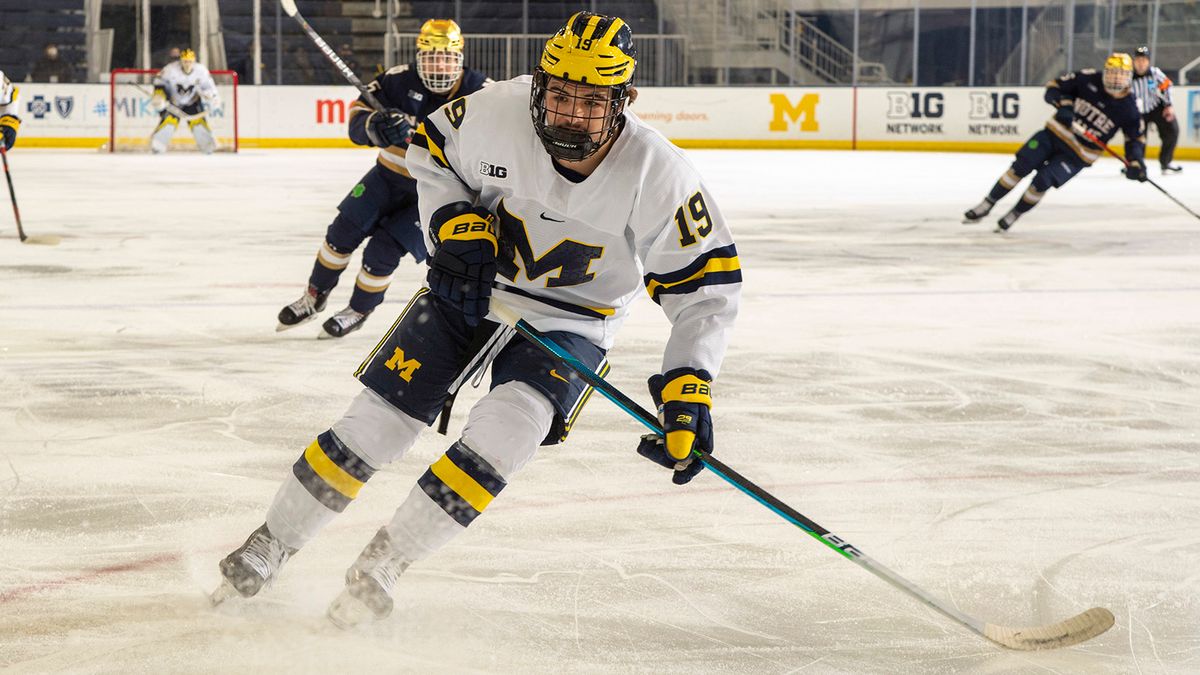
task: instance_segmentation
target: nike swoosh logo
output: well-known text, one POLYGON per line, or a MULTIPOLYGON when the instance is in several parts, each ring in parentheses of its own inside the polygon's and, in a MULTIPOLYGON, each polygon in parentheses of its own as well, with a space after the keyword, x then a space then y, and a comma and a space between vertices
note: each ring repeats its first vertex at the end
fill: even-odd
POLYGON ((565 220, 561 220, 548 217, 543 211, 540 215, 541 218, 548 221, 557 222, 561 223, 566 221, 565 220))
POLYGON ((550 376, 551 376, 569 384, 568 380, 557 373, 555 368, 549 371, 550 376))

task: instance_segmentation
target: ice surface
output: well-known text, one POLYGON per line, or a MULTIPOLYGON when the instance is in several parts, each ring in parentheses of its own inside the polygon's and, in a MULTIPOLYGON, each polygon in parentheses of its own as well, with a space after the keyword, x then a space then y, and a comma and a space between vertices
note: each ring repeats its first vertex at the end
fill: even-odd
MULTIPOLYGON (((735 230, 745 274, 744 307, 716 393, 717 456, 810 517, 962 611, 988 621, 1016 625, 1052 622, 1099 604, 1115 611, 1117 627, 1088 644, 1059 652, 1008 653, 968 633, 820 545, 709 473, 678 489, 664 471, 632 453, 640 428, 597 396, 566 445, 545 449, 466 534, 401 578, 394 617, 358 633, 341 633, 322 618, 345 569, 449 440, 429 432, 405 459, 377 474, 355 504, 288 565, 279 583, 252 602, 212 611, 204 597, 217 583, 217 561, 261 522, 270 497, 306 444, 338 417, 358 387, 351 374, 422 278, 422 269, 405 260, 386 303, 361 331, 343 340, 317 341, 317 323, 277 335, 274 314, 300 293, 334 206, 373 161, 367 151, 253 151, 234 156, 126 156, 17 149, 10 159, 28 233, 62 235, 59 247, 19 245, 0 204, 0 667, 16 672, 200 672, 1107 673, 1200 672, 1200 224, 1149 186, 1126 182, 1108 159, 1048 196, 1005 237, 991 233, 991 223, 1017 199, 1010 195, 983 225, 958 224, 1010 162, 1004 155, 801 152, 692 152, 735 230)), ((655 305, 643 298, 612 351, 612 381, 645 403, 644 377, 656 370, 666 325, 655 305)), ((1159 182, 1200 209, 1200 166, 1185 164, 1185 172, 1159 182)), ((355 261, 331 300, 329 312, 347 302, 355 261)), ((479 393, 460 396, 452 430, 479 393)))

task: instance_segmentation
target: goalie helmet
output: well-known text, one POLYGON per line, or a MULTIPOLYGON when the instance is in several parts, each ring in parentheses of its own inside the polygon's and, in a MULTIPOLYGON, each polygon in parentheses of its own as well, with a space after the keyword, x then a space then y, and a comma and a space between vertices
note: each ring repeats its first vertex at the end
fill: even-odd
POLYGON ((616 132, 629 95, 636 59, 631 30, 623 19, 579 11, 568 19, 565 26, 547 41, 533 78, 530 108, 535 129, 548 153, 559 160, 578 161, 595 154, 616 132))
POLYGON ((197 60, 194 50, 189 48, 181 51, 179 58, 180 65, 185 74, 190 74, 197 60))
POLYGON ((416 42, 417 50, 417 72, 424 86, 434 93, 444 94, 450 91, 459 79, 463 71, 464 50, 464 40, 460 27, 451 19, 432 19, 425 22, 420 29, 416 42))
POLYGON ((1133 65, 1131 57, 1125 53, 1114 53, 1105 60, 1103 76, 1103 84, 1106 92, 1113 96, 1117 96, 1129 90, 1132 78, 1133 65))

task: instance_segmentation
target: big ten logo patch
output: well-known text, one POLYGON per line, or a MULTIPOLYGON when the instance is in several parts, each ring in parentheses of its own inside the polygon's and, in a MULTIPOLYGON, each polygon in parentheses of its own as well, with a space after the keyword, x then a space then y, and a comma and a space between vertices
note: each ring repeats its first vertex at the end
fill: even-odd
POLYGON ((421 363, 415 359, 406 359, 403 350, 398 347, 394 349, 393 356, 384 364, 388 369, 396 372, 399 377, 407 382, 411 382, 415 371, 421 367, 421 363))
POLYGON ((944 113, 944 95, 937 92, 915 92, 889 91, 887 95, 888 104, 887 117, 891 119, 920 119, 924 118, 935 119, 941 118, 944 113))
POLYGON ((503 166, 493 164, 482 161, 480 163, 480 173, 487 176, 498 178, 506 178, 508 174, 507 168, 503 166))
POLYGON ((794 105, 788 96, 782 93, 771 93, 769 99, 772 109, 772 117, 769 127, 770 131, 784 132, 789 130, 790 124, 799 122, 799 130, 803 132, 819 132, 819 123, 817 115, 817 107, 820 101, 820 95, 815 93, 805 94, 794 105))
POLYGON ((1017 92, 987 92, 973 91, 968 93, 969 101, 969 108, 968 117, 972 120, 1016 119, 1019 115, 1020 109, 1020 98, 1017 92))

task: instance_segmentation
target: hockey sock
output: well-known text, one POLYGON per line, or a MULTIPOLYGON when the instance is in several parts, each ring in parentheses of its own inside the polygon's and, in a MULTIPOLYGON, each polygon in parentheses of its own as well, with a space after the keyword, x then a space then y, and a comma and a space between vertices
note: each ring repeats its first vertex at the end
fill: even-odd
POLYGON ((1022 196, 1018 203, 1014 206, 1013 210, 1019 214, 1024 214, 1033 208, 1041 200, 1045 193, 1037 190, 1032 184, 1022 196))
POLYGON ((381 276, 373 275, 364 267, 357 275, 355 287, 349 303, 351 309, 364 314, 369 313, 382 303, 392 278, 391 274, 381 276))
POLYGON ((347 267, 353 251, 342 252, 332 246, 329 242, 325 241, 319 251, 309 278, 309 283, 321 292, 329 291, 336 286, 341 273, 347 267))
POLYGON ((1020 182, 1021 178, 1010 168, 997 182, 991 189, 988 195, 987 199, 994 203, 998 201, 1006 195, 1020 182))

